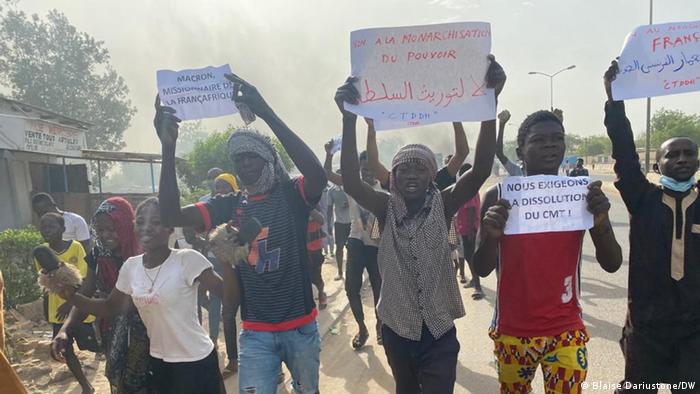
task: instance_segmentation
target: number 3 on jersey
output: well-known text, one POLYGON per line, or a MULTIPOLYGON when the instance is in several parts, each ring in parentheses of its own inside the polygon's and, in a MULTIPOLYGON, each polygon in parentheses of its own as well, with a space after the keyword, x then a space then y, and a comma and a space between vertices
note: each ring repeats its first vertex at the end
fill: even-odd
POLYGON ((561 296, 562 303, 567 303, 571 301, 573 297, 573 289, 572 280, 573 280, 572 276, 567 276, 564 280, 564 292, 561 296))

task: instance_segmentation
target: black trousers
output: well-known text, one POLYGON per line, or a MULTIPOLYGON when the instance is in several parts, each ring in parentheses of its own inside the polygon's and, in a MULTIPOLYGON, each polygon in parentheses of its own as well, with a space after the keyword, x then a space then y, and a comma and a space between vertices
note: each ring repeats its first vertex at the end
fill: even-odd
POLYGON ((659 334, 653 335, 649 333, 633 330, 625 327, 621 341, 621 345, 625 359, 625 379, 622 383, 623 389, 616 392, 621 393, 656 393, 658 389, 647 384, 659 383, 680 384, 676 389, 671 388, 671 393, 700 393, 700 331, 693 335, 683 338, 676 338, 659 334), (694 388, 683 386, 683 382, 695 382, 694 388), (644 383, 635 387, 629 385, 644 383))
POLYGON ((382 325, 382 333, 385 352, 395 380, 397 394, 406 394, 423 393, 432 394, 453 393, 456 376, 456 366, 460 346, 456 336, 456 331, 454 327, 438 339, 434 338, 424 323, 420 342, 402 338, 386 325, 382 325))
POLYGON ((375 308, 379 299, 381 284, 381 280, 377 260, 378 248, 373 246, 367 246, 361 241, 357 239, 351 238, 348 241, 348 251, 346 267, 345 289, 354 318, 359 323, 364 323, 364 318, 363 307, 361 298, 362 278, 365 268, 368 273, 374 298, 374 302, 375 308))
POLYGON ((160 394, 221 394, 225 393, 225 388, 218 364, 218 356, 215 348, 208 356, 201 360, 192 362, 166 362, 161 359, 151 357, 151 361, 153 377, 153 382, 152 387, 160 394))

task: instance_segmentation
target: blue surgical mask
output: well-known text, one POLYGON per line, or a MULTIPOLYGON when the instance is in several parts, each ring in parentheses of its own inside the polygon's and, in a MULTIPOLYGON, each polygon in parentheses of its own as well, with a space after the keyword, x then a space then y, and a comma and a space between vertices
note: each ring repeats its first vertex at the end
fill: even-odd
POLYGON ((695 185, 696 181, 694 177, 692 177, 686 181, 682 182, 676 180, 670 177, 663 175, 662 174, 660 178, 660 182, 663 187, 677 192, 685 192, 691 189, 695 185))

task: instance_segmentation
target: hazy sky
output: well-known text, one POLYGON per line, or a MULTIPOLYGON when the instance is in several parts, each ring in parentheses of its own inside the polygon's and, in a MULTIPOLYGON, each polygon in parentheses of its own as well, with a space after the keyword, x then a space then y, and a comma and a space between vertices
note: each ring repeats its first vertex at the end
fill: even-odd
MULTIPOLYGON (((256 85, 276 112, 320 154, 323 142, 340 132, 340 116, 332 100, 335 89, 350 72, 349 33, 354 29, 461 21, 486 21, 492 24, 493 52, 508 74, 508 82, 499 102, 499 109, 509 108, 513 116, 505 138, 514 139, 517 126, 528 113, 549 107, 549 81, 546 77, 528 75, 528 71, 553 72, 573 64, 577 67, 555 78, 554 105, 564 110, 567 131, 585 135, 602 133, 604 95, 601 78, 611 59, 619 53, 626 34, 639 25, 648 23, 649 0, 305 0, 301 1, 279 0, 198 1, 166 0, 117 1, 93 0, 21 0, 18 8, 43 15, 52 7, 62 11, 77 28, 104 42, 111 55, 111 63, 126 81, 134 104, 138 111, 125 135, 128 151, 159 152, 159 145, 152 126, 153 102, 156 91, 156 69, 182 69, 229 63, 236 73, 256 85)), ((654 23, 700 20, 700 0, 655 0, 654 23)), ((442 151, 448 151, 452 133, 448 123, 436 126, 388 132, 379 138, 395 138, 398 134, 406 140, 423 141, 429 133, 431 146, 442 151)), ((663 107, 699 113, 700 93, 653 99, 652 110, 663 107)), ((628 102, 628 114, 637 134, 645 129, 645 99, 628 102)), ((238 115, 204 121, 207 129, 219 129, 230 123, 242 124, 238 115)), ((466 124, 473 143, 478 124, 466 124)), ((262 130, 268 130, 259 119, 253 124, 262 130)))

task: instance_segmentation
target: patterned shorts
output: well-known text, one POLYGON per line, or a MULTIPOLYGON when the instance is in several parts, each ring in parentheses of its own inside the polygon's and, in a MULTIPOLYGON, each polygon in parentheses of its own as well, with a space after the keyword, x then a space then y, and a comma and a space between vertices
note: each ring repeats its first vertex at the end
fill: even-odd
POLYGON ((501 393, 530 393, 532 380, 539 364, 541 366, 544 378, 544 385, 545 393, 582 393, 581 383, 585 380, 588 366, 586 344, 589 338, 586 330, 573 330, 551 337, 516 337, 498 334, 492 330, 489 334, 495 345, 494 353, 496 357, 501 393))

